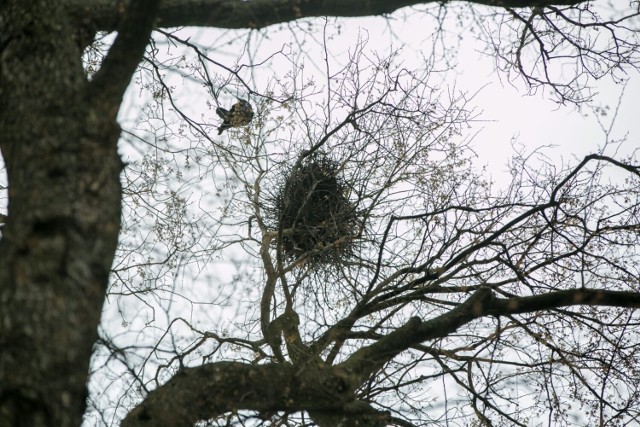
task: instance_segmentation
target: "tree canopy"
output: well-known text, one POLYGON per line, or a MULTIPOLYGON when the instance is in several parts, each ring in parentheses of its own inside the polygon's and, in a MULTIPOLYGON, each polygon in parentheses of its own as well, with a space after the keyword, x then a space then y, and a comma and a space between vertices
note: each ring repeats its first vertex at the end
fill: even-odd
POLYGON ((456 47, 467 33, 481 41, 501 77, 530 94, 542 93, 566 108, 593 108, 597 79, 619 82, 638 78, 640 3, 634 0, 622 6, 586 1, 485 1, 451 2, 204 0, 79 1, 7 0, 0 7, 0 146, 4 175, 0 180, 0 425, 12 426, 118 425, 129 426, 215 426, 626 425, 640 418, 639 324, 640 290, 640 166, 633 143, 612 138, 605 128, 599 149, 584 157, 560 162, 545 156, 545 150, 514 145, 506 180, 495 180, 478 164, 471 124, 482 118, 469 94, 455 90, 456 47), (351 27, 352 17, 381 15, 386 35, 351 27), (252 104, 253 120, 232 121, 225 113, 240 98, 252 104), (424 31, 407 42, 394 33, 405 23, 419 21, 424 31), (223 118, 230 127, 217 135, 223 118))

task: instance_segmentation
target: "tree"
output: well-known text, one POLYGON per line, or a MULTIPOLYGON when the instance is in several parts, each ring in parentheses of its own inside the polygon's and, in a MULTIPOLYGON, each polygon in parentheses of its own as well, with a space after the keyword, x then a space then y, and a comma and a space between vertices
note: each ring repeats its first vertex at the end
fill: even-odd
MULTIPOLYGON (((634 156, 620 160, 604 150, 558 170, 524 154, 514 158, 512 185, 500 192, 471 167, 472 157, 460 128, 473 117, 463 97, 442 101, 429 84, 432 69, 408 70, 395 64, 392 56, 369 58, 362 42, 340 71, 328 73, 323 117, 310 105, 317 95, 296 66, 288 82, 268 82, 260 92, 246 85, 246 72, 261 71, 259 63, 224 70, 213 54, 166 29, 180 24, 253 29, 313 16, 383 14, 418 2, 300 3, 155 1, 122 2, 84 1, 45 2, 9 0, 2 5, 0 45, 0 146, 8 180, 8 213, 0 246, 0 414, 2 425, 78 425, 85 411, 87 374, 94 352, 93 377, 106 379, 114 361, 131 370, 123 375, 141 397, 116 392, 128 414, 122 425, 169 425, 261 423, 336 425, 416 425, 474 418, 480 424, 526 425, 526 418, 541 415, 566 422, 577 413, 567 405, 578 402, 587 419, 604 423, 628 422, 638 417, 636 309, 640 304, 638 260, 638 166, 634 156), (316 256, 332 249, 316 245, 302 252, 287 252, 283 242, 297 230, 282 228, 276 201, 295 180, 288 179, 319 155, 327 157, 349 190, 343 195, 359 218, 349 255, 326 262, 316 256), (236 270, 233 284, 255 292, 245 298, 259 307, 228 335, 173 313, 171 304, 199 305, 183 287, 183 272, 209 265, 224 248, 238 248, 261 262, 261 269, 236 270), (195 118, 176 101, 176 89, 167 84, 169 70, 180 70, 187 79, 195 78, 218 100, 221 87, 242 90, 256 100, 257 116, 251 128, 235 130, 227 143, 211 139, 213 122, 195 118), (153 348, 124 348, 106 331, 97 331, 106 295, 136 297, 149 307, 164 309, 168 319, 153 348), (124 93, 135 72, 157 102, 136 129, 126 129, 122 139, 136 140, 142 130, 158 139, 138 139, 163 156, 140 156, 141 166, 124 167, 117 150, 121 131, 116 119, 124 93), (227 175, 214 177, 224 201, 205 206, 199 219, 185 215, 198 178, 222 171, 227 175), (163 62, 152 28, 168 43, 187 47, 201 64, 163 62), (446 395, 438 412, 423 401, 434 381, 456 384, 463 400, 446 395), (96 30, 119 32, 101 63, 82 62, 101 46, 96 30), (153 241, 143 239, 145 202, 154 201, 153 241), (157 117, 179 117, 175 132, 169 121, 154 129, 157 117), (171 149, 187 138, 192 145, 183 153, 171 149), (612 168, 625 173, 619 182, 608 178, 612 168), (271 113, 279 127, 260 121, 271 113), (173 294, 167 306, 156 301, 173 294), (203 214, 219 207, 218 216, 203 214)), ((549 86, 561 102, 587 103, 589 78, 622 73, 638 66, 637 1, 624 13, 581 2, 506 2, 471 8, 473 20, 488 14, 512 36, 486 40, 503 71, 519 73, 532 88, 549 86), (579 65, 569 77, 553 71, 568 55, 579 65)), ((223 301, 207 301, 211 309, 219 309, 223 301)), ((284 61, 292 57, 284 51, 273 53, 284 61)), ((425 9, 445 13, 452 5, 425 9)))

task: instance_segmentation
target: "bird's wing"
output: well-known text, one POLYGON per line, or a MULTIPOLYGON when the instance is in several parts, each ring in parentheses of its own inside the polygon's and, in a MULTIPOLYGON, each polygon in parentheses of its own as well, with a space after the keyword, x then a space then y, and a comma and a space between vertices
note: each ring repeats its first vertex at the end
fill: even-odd
POLYGON ((219 107, 217 108, 216 109, 216 113, 218 116, 224 120, 226 120, 229 116, 229 111, 223 108, 219 107))

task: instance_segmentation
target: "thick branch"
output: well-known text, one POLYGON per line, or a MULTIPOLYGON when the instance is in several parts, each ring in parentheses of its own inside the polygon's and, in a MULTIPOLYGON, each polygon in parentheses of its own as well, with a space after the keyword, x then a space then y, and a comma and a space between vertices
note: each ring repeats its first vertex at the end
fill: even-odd
POLYGON ((492 297, 490 289, 483 288, 476 292, 466 301, 447 313, 428 321, 423 321, 417 317, 412 318, 403 326, 372 344, 357 351, 341 365, 345 370, 354 374, 363 382, 373 373, 380 369, 393 358, 413 345, 418 344, 426 340, 447 336, 463 325, 483 315, 483 308, 492 297))
POLYGON ((503 299, 501 298, 493 298, 490 304, 483 308, 482 315, 486 315, 501 316, 547 310, 561 307, 578 305, 599 306, 610 306, 624 308, 640 308, 640 293, 632 292, 589 289, 580 288, 578 289, 564 290, 546 293, 541 295, 503 299))
MULTIPOLYGON (((352 416, 350 409, 355 403, 351 394, 373 373, 404 350, 423 341, 446 336, 470 321, 486 316, 498 316, 552 309, 564 306, 578 305, 609 306, 640 308, 640 293, 582 289, 558 291, 542 295, 503 299, 495 297, 490 289, 484 288, 474 293, 470 298, 449 312, 426 322, 414 317, 403 326, 372 344, 359 350, 343 363, 331 368, 319 368, 313 364, 305 365, 304 369, 287 364, 274 364, 254 366, 235 362, 221 362, 182 370, 167 383, 154 391, 135 409, 126 418, 122 426, 190 426, 196 421, 215 417, 234 410, 251 410, 263 412, 308 410, 320 420, 334 420, 352 416)), ((385 418, 382 412, 375 416, 385 418)))
POLYGON ((118 30, 118 35, 102 64, 91 83, 90 88, 90 98, 108 108, 106 112, 115 118, 125 91, 148 43, 154 20, 154 16, 158 5, 158 0, 137 0, 127 7, 124 19, 118 30))
MULTIPOLYGON (((431 3, 436 1, 399 0, 395 1, 381 0, 354 0, 347 2, 339 0, 285 0, 276 2, 269 0, 238 1, 234 0, 163 0, 158 13, 160 27, 191 26, 209 26, 221 28, 261 28, 280 23, 293 21, 303 18, 323 16, 346 17, 371 16, 389 14, 403 7, 431 3)), ((110 0, 95 0, 89 3, 84 0, 72 0, 71 10, 78 20, 84 20, 90 15, 93 23, 99 30, 112 31, 119 19, 117 3, 110 0)), ((513 8, 554 5, 558 6, 579 4, 583 1, 569 0, 469 0, 470 3, 483 4, 491 6, 513 8)))
POLYGON ((143 403, 130 412, 123 422, 122 427, 149 427, 156 426, 191 427, 197 420, 211 419, 230 411, 245 409, 263 412, 304 410, 325 412, 340 411, 352 392, 340 370, 319 369, 310 366, 304 369, 285 364, 251 365, 234 362, 220 362, 192 368, 185 368, 175 375, 169 382, 150 393, 143 403))
POLYGON ((611 306, 626 308, 640 308, 640 293, 589 289, 577 289, 556 291, 534 296, 507 298, 508 299, 496 298, 489 289, 483 288, 476 292, 466 301, 449 312, 428 321, 422 321, 416 317, 412 318, 403 326, 372 344, 357 351, 340 366, 363 382, 371 375, 404 350, 428 340, 447 336, 468 322, 486 316, 502 316, 546 310, 574 305, 611 306))
POLYGON ((313 420, 318 426, 323 427, 347 426, 386 427, 390 425, 413 426, 405 421, 391 416, 389 412, 376 410, 369 403, 362 401, 354 401, 345 406, 344 411, 337 412, 333 411, 324 412, 320 411, 311 411, 310 415, 313 420))

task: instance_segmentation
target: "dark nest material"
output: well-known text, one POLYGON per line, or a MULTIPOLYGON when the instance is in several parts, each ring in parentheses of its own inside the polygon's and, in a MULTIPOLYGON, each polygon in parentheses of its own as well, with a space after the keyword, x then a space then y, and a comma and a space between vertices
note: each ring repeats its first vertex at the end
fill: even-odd
POLYGON ((362 214, 357 211, 355 203, 349 200, 350 187, 341 175, 338 163, 322 154, 315 154, 306 158, 297 169, 291 167, 274 189, 270 216, 270 222, 274 229, 282 228, 282 254, 287 259, 295 259, 305 255, 308 261, 317 264, 337 264, 354 256, 362 225, 362 214))

